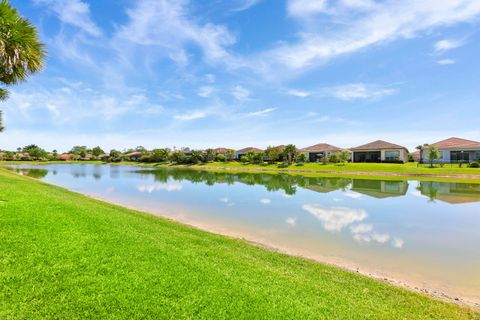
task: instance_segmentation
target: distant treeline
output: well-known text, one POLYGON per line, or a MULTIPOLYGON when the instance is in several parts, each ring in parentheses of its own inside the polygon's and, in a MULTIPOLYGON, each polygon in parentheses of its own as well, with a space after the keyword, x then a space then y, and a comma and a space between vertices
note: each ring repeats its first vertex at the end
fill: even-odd
MULTIPOLYGON (((141 146, 135 148, 122 151, 112 149, 107 153, 100 147, 89 148, 85 146, 75 146, 69 152, 63 153, 59 153, 55 150, 49 152, 36 145, 32 144, 16 150, 17 151, 0 151, 0 161, 96 161, 111 162, 134 161, 148 163, 168 162, 180 164, 193 164, 217 161, 219 162, 238 161, 249 163, 258 163, 269 162, 273 163, 282 162, 286 164, 299 163, 307 162, 307 156, 298 149, 292 144, 284 146, 270 146, 265 151, 252 148, 243 152, 225 148, 198 150, 194 150, 187 148, 178 149, 162 148, 148 150, 141 146)), ((323 160, 326 162, 337 163, 344 163, 350 160, 350 155, 346 150, 331 154, 323 160)))

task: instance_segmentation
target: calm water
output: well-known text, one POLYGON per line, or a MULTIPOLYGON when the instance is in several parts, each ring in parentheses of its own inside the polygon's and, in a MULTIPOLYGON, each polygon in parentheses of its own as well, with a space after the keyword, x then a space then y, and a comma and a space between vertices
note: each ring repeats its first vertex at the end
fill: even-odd
POLYGON ((69 189, 140 209, 219 232, 242 237, 277 247, 289 252, 339 264, 365 272, 402 280, 420 287, 433 288, 480 303, 480 184, 474 184, 404 181, 383 181, 336 178, 311 178, 282 175, 243 173, 239 174, 206 172, 183 169, 163 169, 149 170, 126 166, 80 165, 48 165, 39 167, 22 165, 12 167, 17 171, 69 189))

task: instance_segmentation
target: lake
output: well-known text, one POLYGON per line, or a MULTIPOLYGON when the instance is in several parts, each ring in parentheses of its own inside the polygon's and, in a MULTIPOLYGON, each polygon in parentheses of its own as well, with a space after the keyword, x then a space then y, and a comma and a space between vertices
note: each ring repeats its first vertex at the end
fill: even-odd
POLYGON ((79 192, 196 226, 214 232, 243 238, 279 249, 286 252, 338 265, 377 277, 397 280, 412 287, 425 288, 480 303, 480 184, 419 181, 396 181, 336 178, 327 177, 312 178, 282 174, 242 173, 217 173, 185 169, 147 169, 129 166, 55 164, 39 166, 23 165, 11 166, 12 170, 79 192))

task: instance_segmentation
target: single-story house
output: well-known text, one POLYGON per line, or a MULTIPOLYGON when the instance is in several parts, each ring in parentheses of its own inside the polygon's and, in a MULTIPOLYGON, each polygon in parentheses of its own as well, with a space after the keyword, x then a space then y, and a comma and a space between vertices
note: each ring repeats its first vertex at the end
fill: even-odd
POLYGON ((74 155, 70 154, 67 154, 65 153, 58 156, 58 158, 59 160, 64 161, 69 161, 74 160, 74 155))
POLYGON ((127 157, 131 160, 137 160, 141 158, 142 157, 142 153, 137 151, 136 151, 134 152, 133 152, 126 154, 126 158, 127 157))
POLYGON ((250 152, 257 153, 262 152, 264 151, 258 148, 252 147, 248 147, 236 151, 234 157, 235 159, 240 160, 242 156, 243 156, 250 152))
POLYGON ((223 148, 225 147, 220 147, 215 149, 214 150, 215 154, 220 154, 227 155, 228 151, 233 149, 223 148))
POLYGON ((409 185, 407 181, 395 181, 377 180, 373 180, 353 179, 351 190, 359 193, 363 194, 379 199, 394 197, 403 196, 407 193, 409 185))
POLYGON ((373 142, 350 149, 353 153, 352 156, 352 162, 408 162, 408 149, 402 146, 381 140, 378 140, 373 142))
POLYGON ((344 149, 325 143, 320 143, 315 145, 304 148, 299 150, 299 152, 304 154, 306 155, 309 162, 317 162, 333 153, 335 153, 344 150, 344 149))
POLYGON ((452 204, 471 203, 476 202, 480 202, 480 186, 471 184, 461 183, 433 182, 429 181, 420 181, 419 189, 422 195, 426 196, 432 200, 437 200, 452 204))
MULTIPOLYGON (((440 152, 440 158, 436 161, 441 162, 471 162, 480 160, 480 142, 453 137, 431 144, 437 148, 440 152)), ((428 146, 423 149, 423 160, 428 161, 427 151, 428 153, 428 146)))

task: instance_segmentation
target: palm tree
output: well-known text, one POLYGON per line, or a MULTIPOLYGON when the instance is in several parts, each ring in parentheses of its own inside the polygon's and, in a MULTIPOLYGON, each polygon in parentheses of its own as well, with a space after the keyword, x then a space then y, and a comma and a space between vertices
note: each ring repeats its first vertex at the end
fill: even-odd
POLYGON ((423 153, 422 155, 423 151, 423 146, 421 145, 419 145, 414 148, 419 151, 419 162, 422 163, 423 161, 423 153))
MULTIPOLYGON (((21 16, 16 9, 13 8, 7 0, 0 0, 0 83, 7 86, 15 84, 26 80, 28 76, 43 69, 46 54, 44 46, 39 40, 36 28, 26 19, 21 16)), ((8 91, 4 88, 0 88, 0 100, 5 100, 8 96, 8 91)), ((2 123, 2 115, 0 112, 0 132, 3 128, 2 123)))

